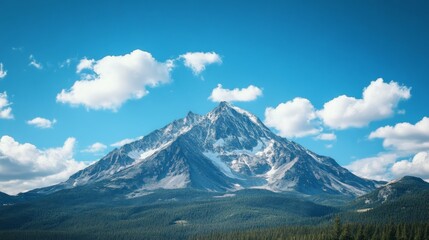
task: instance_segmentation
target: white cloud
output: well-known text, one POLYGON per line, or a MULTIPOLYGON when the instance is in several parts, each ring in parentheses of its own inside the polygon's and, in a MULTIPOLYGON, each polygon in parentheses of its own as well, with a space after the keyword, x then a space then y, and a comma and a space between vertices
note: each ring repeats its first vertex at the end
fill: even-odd
POLYGON ((97 153, 99 153, 103 151, 107 148, 107 146, 99 142, 97 142, 89 146, 84 150, 81 152, 97 153))
POLYGON ((39 117, 37 117, 31 120, 27 121, 27 124, 32 125, 39 128, 44 128, 44 129, 48 128, 52 128, 55 123, 56 123, 56 119, 51 120, 39 117))
POLYGON ((429 152, 425 151, 423 151, 418 153, 413 157, 411 161, 405 160, 399 161, 394 164, 391 169, 392 173, 397 177, 401 177, 407 175, 415 176, 420 177, 424 179, 428 179, 429 177, 429 152))
POLYGON ((94 65, 97 62, 93 59, 88 59, 85 57, 86 58, 81 59, 78 65, 77 64, 76 72, 79 73, 85 69, 87 69, 92 70, 94 65))
POLYGON ((390 169, 395 162, 398 156, 395 154, 380 154, 379 156, 366 158, 357 160, 351 163, 345 167, 351 171, 358 176, 370 179, 381 180, 390 180, 392 177, 390 171, 390 169))
POLYGON ((39 62, 37 62, 37 61, 33 55, 30 55, 29 58, 30 62, 29 65, 34 67, 38 69, 42 69, 43 67, 41 63, 39 62))
POLYGON ((117 142, 110 144, 111 147, 121 147, 126 144, 136 141, 143 138, 143 136, 139 136, 141 137, 133 138, 129 138, 123 139, 117 142))
POLYGON ((7 92, 3 92, 2 94, 0 91, 0 119, 13 119, 14 117, 12 113, 12 109, 10 106, 11 104, 8 100, 7 96, 7 92))
POLYGON ((321 132, 320 125, 316 118, 315 110, 313 106, 309 100, 304 98, 296 98, 291 101, 286 102, 280 104, 275 108, 270 107, 265 110, 265 121, 264 121, 267 126, 275 128, 281 136, 286 137, 300 137, 317 134, 321 132))
POLYGON ((415 153, 420 151, 429 150, 429 118, 424 116, 421 120, 414 125, 406 122, 396 124, 395 126, 389 126, 381 127, 374 131, 370 133, 369 137, 370 139, 379 138, 383 138, 383 146, 386 148, 391 148, 397 151, 408 153, 415 153))
POLYGON ((187 53, 182 55, 181 54, 179 58, 184 60, 184 62, 185 66, 191 69, 195 75, 198 75, 205 70, 206 66, 210 64, 217 63, 219 64, 222 63, 221 57, 216 53, 214 52, 189 52, 187 53))
POLYGON ((83 79, 76 81, 68 91, 64 89, 58 94, 56 98, 58 102, 71 104, 72 106, 82 105, 89 109, 107 109, 115 111, 124 103, 128 100, 133 99, 139 99, 148 94, 147 87, 155 87, 159 85, 170 81, 170 72, 173 67, 171 59, 164 63, 161 63, 155 60, 150 53, 139 50, 135 50, 128 54, 120 56, 107 56, 97 61, 89 68, 94 74, 82 76, 83 79))
POLYGON ((73 151, 76 140, 73 138, 68 138, 62 147, 46 149, 42 150, 29 143, 19 143, 9 136, 2 136, 0 139, 0 191, 12 194, 16 194, 23 191, 27 191, 36 188, 52 185, 66 180, 71 175, 79 170, 83 169, 86 165, 82 162, 78 162, 73 159, 73 151))
POLYGON ((239 101, 243 102, 256 100, 259 96, 262 96, 262 89, 252 85, 250 85, 246 88, 238 89, 240 88, 231 89, 233 90, 228 89, 224 89, 221 84, 218 84, 216 88, 212 90, 212 92, 209 98, 211 101, 216 102, 226 101, 229 102, 239 101))
POLYGON ((323 133, 321 134, 320 134, 317 136, 316 137, 317 140, 332 141, 336 140, 336 135, 333 133, 323 133))
POLYGON ((380 156, 366 158, 354 161, 345 167, 357 175, 363 177, 370 179, 383 180, 388 180, 397 179, 407 175, 412 176, 420 177, 424 179, 429 179, 429 151, 422 151, 414 155, 411 160, 404 160, 396 161, 401 157, 395 153, 383 153, 378 155, 380 156))
POLYGON ((7 73, 6 69, 5 71, 4 68, 3 63, 0 63, 0 79, 4 78, 5 76, 6 78, 7 73))
POLYGON ((319 117, 323 120, 324 124, 335 129, 344 129, 352 127, 362 127, 367 125, 372 121, 384 119, 393 115, 398 104, 402 100, 410 98, 410 87, 402 86, 392 80, 389 84, 382 81, 384 80, 380 78, 375 81, 372 81, 368 87, 363 90, 363 95, 362 99, 358 99, 344 95, 337 97, 326 103, 324 105, 323 109, 318 112, 319 117))

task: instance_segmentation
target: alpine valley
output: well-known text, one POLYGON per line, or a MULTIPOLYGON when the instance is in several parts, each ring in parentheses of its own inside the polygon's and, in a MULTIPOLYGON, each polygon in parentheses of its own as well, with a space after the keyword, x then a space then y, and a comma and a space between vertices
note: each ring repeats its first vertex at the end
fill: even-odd
MULTIPOLYGON (((341 221, 356 224, 386 222, 397 224, 428 221, 429 203, 429 184, 418 178, 406 177, 390 183, 361 178, 342 167, 332 158, 319 155, 290 140, 275 135, 254 115, 229 103, 222 102, 214 109, 205 115, 200 115, 190 112, 185 117, 149 134, 138 140, 115 149, 98 161, 71 176, 68 180, 56 185, 38 189, 12 196, 0 192, 0 239, 139 239, 194 238, 235 239, 241 237, 258 238, 255 229, 277 228, 301 225, 317 225, 302 235, 302 239, 314 239, 306 233, 315 231, 324 232, 324 226, 328 226, 336 216, 341 216, 341 221), (243 235, 230 235, 238 231, 254 231, 243 235)), ((270 236, 265 238, 288 238, 287 234, 270 236)), ((327 232, 321 239, 334 239, 327 232)), ((259 232, 260 239, 265 237, 264 232, 259 232)))

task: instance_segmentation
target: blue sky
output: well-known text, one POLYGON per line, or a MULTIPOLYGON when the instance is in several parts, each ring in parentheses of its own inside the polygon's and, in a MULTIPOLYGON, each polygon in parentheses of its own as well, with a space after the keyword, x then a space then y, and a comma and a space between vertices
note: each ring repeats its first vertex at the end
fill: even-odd
POLYGON ((255 114, 276 132, 295 141, 320 154, 331 156, 354 172, 364 177, 390 179, 409 173, 429 179, 428 159, 429 135, 424 117, 429 116, 428 107, 429 33, 427 29, 429 21, 429 5, 424 1, 251 1, 15 1, 0 2, 0 114, 0 134, 3 144, 0 149, 0 171, 16 172, 3 175, 0 179, 0 191, 8 191, 13 184, 23 185, 22 189, 46 185, 63 179, 86 162, 97 160, 113 148, 112 144, 124 139, 142 136, 178 118, 185 116, 188 111, 204 114, 219 104, 208 98, 220 83, 224 92, 218 97, 232 100, 234 104, 255 114), (105 87, 103 74, 118 75, 116 79, 105 80, 116 82, 129 79, 129 86, 121 92, 98 93, 105 87), (141 83, 117 65, 125 64, 138 61, 134 71, 148 78, 141 83), (85 79, 103 81, 73 93, 71 89, 76 82, 85 79), (372 99, 361 100, 365 88, 375 90, 372 99), (39 163, 19 156, 29 151, 39 163), (87 68, 76 71, 83 59, 88 59, 87 68), (84 100, 86 90, 100 98, 84 100), (334 100, 332 106, 323 115, 324 104, 334 100), (336 116, 332 109, 350 113, 336 116), (342 94, 355 100, 340 99, 342 94), (271 115, 267 115, 267 108, 271 108, 271 115), (236 93, 227 91, 237 88, 236 93), (63 89, 65 95, 58 97, 63 89), (400 135, 405 130, 410 134, 400 135))

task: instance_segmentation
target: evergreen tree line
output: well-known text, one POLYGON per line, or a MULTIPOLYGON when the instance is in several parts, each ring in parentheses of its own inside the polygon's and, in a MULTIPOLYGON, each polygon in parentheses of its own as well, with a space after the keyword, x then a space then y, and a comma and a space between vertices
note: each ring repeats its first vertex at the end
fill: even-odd
POLYGON ((338 217, 334 220, 332 225, 312 227, 313 226, 288 226, 275 228, 233 232, 227 233, 214 233, 203 236, 194 236, 194 239, 225 240, 233 240, 273 239, 296 240, 429 240, 429 223, 419 223, 373 224, 351 223, 342 223, 338 217))

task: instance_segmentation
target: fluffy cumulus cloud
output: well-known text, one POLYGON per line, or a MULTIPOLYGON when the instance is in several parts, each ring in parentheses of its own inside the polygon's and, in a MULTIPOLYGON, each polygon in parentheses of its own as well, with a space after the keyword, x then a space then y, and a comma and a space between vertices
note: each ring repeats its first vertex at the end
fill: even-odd
POLYGON ((363 95, 361 99, 356 98, 343 95, 339 96, 324 104, 323 110, 318 111, 319 117, 323 120, 324 124, 334 129, 344 129, 352 127, 364 127, 372 121, 384 119, 393 115, 398 104, 402 100, 411 98, 410 90, 411 89, 405 86, 401 86, 397 83, 393 81, 387 83, 383 81, 384 80, 380 78, 375 81, 372 81, 368 87, 363 90, 363 95))
POLYGON ((32 125, 38 128, 46 129, 48 128, 52 128, 55 123, 56 123, 56 119, 51 120, 39 117, 37 117, 35 118, 27 121, 27 124, 32 125))
POLYGON ((183 59, 185 66, 191 69, 195 75, 198 75, 205 70, 206 66, 210 64, 217 63, 219 64, 222 63, 221 57, 216 53, 214 52, 188 52, 188 53, 181 55, 180 55, 179 59, 183 59))
POLYGON ((136 138, 129 138, 123 139, 117 142, 110 144, 111 147, 121 147, 126 144, 136 141, 143 138, 143 136, 140 136, 136 138))
POLYGON ((262 96, 262 89, 259 88, 255 86, 251 85, 246 88, 240 88, 242 89, 237 88, 230 90, 232 89, 227 89, 223 88, 221 84, 218 84, 216 88, 212 90, 212 92, 209 98, 211 101, 216 102, 226 101, 229 102, 244 102, 256 100, 259 96, 262 96))
POLYGON ((12 108, 10 107, 11 103, 8 100, 7 92, 6 92, 1 93, 0 91, 0 119, 13 119, 14 117, 12 113, 12 108))
POLYGON ((395 162, 398 156, 395 154, 380 154, 379 156, 366 158, 357 160, 346 166, 344 166, 358 176, 370 179, 381 180, 388 180, 392 178, 391 172, 390 170, 392 166, 395 162))
POLYGON ((0 79, 1 79, 5 77, 6 77, 7 73, 7 72, 8 71, 4 70, 3 63, 0 63, 0 79))
POLYGON ((99 60, 82 60, 79 64, 77 70, 79 72, 85 69, 92 73, 82 75, 80 80, 76 81, 71 88, 67 90, 63 89, 56 97, 58 102, 70 104, 74 106, 82 105, 89 109, 106 109, 116 111, 126 101, 132 99, 139 99, 148 94, 147 87, 155 87, 161 84, 170 82, 170 72, 173 68, 173 64, 171 60, 162 63, 153 58, 150 53, 140 50, 135 50, 129 54, 118 56, 107 56, 99 60))
POLYGON ((12 194, 16 194, 25 191, 58 183, 65 180, 71 175, 86 166, 84 163, 73 160, 73 151, 76 140, 73 138, 68 138, 62 147, 43 149, 45 150, 38 149, 35 145, 28 143, 20 143, 10 136, 2 136, 0 139, 0 191, 12 194))
POLYGON ((398 177, 401 177, 406 175, 410 175, 420 177, 424 179, 429 179, 429 152, 427 151, 423 151, 418 153, 410 160, 412 161, 406 160, 398 161, 393 165, 391 170, 394 175, 398 177))
POLYGON ((37 69, 41 69, 43 68, 42 64, 35 59, 34 55, 30 55, 29 58, 30 62, 29 65, 35 67, 37 69))
POLYGON ((402 123, 399 123, 394 126, 388 126, 382 127, 370 133, 369 137, 370 139, 379 138, 383 139, 383 146, 386 148, 390 148, 397 151, 408 153, 415 153, 424 150, 429 150, 429 117, 423 117, 420 121, 415 124, 414 125, 406 122, 402 123))
POLYGON ((279 104, 278 106, 274 108, 270 107, 265 110, 265 123, 267 126, 275 128, 281 136, 286 137, 300 137, 317 134, 321 132, 320 124, 317 120, 317 118, 314 107, 308 99, 302 98, 296 98, 291 101, 279 104))
POLYGON ((83 152, 95 153, 99 153, 104 151, 107 147, 107 146, 99 142, 97 142, 89 146, 85 149, 84 148, 83 152))

